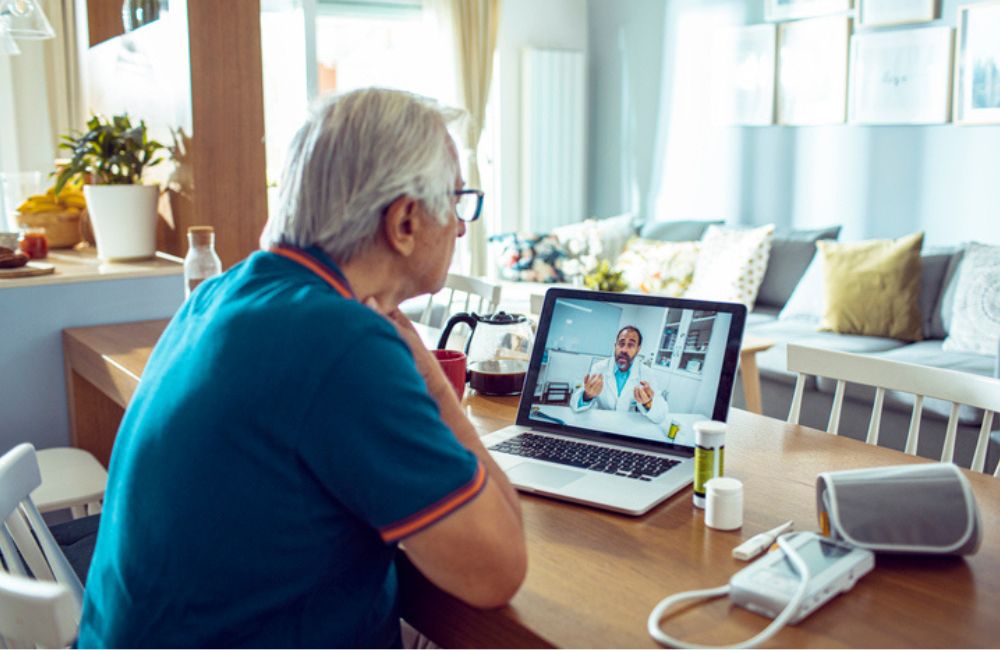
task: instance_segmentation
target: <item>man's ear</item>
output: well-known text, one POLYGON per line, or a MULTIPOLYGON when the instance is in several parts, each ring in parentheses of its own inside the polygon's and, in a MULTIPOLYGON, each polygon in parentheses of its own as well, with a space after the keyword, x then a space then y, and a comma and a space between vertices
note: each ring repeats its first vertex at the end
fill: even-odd
POLYGON ((386 243, 390 249, 406 257, 410 256, 416 248, 416 234, 421 224, 418 218, 418 201, 410 197, 404 195, 393 201, 385 211, 382 228, 386 243))

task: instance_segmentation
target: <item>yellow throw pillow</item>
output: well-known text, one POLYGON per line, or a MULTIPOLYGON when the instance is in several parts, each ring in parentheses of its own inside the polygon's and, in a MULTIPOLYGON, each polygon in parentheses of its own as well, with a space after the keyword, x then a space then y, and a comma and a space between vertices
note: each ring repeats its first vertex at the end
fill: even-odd
POLYGON ((922 340, 922 317, 919 303, 922 273, 920 255, 923 238, 922 232, 891 240, 879 240, 843 243, 823 240, 817 242, 824 276, 826 300, 825 312, 820 328, 838 333, 885 337, 911 341, 922 340))

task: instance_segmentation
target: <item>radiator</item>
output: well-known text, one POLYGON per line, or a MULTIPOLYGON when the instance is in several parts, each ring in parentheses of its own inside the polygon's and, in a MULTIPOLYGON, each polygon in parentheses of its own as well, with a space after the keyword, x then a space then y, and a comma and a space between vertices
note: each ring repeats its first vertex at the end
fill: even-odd
POLYGON ((586 151, 585 128, 586 103, 585 56, 583 52, 526 48, 522 57, 521 228, 539 232, 547 232, 557 226, 578 222, 584 219, 584 187, 586 151))

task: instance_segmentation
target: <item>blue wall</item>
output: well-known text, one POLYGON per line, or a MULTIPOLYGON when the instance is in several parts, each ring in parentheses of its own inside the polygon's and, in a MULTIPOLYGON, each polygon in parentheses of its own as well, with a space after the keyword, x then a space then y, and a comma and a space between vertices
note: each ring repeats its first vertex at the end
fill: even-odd
MULTIPOLYGON (((723 218, 732 223, 807 227, 843 223, 842 240, 896 236, 925 229, 928 244, 954 244, 970 240, 1000 243, 1000 216, 994 187, 1000 182, 1000 126, 859 127, 855 126, 728 128, 702 126, 685 150, 675 142, 686 125, 676 121, 688 102, 705 99, 692 96, 697 89, 682 85, 686 53, 679 46, 700 18, 721 23, 760 23, 764 0, 588 0, 591 67, 590 212, 604 217, 628 209, 619 158, 624 150, 634 161, 644 217, 651 219, 723 218), (629 120, 623 120, 612 99, 620 96, 622 57, 615 45, 620 32, 628 38, 626 64, 631 84, 636 135, 632 153, 622 148, 629 120), (690 174, 690 180, 672 184, 656 208, 657 180, 666 168, 690 174)), ((959 0, 943 0, 942 20, 914 26, 955 25, 959 0)))
POLYGON ((0 313, 4 319, 0 334, 0 367, 3 371, 0 381, 0 454, 22 442, 31 442, 38 448, 69 445, 69 422, 63 358, 62 330, 66 328, 166 318, 171 317, 184 300, 183 278, 179 275, 116 280, 19 287, 0 288, 0 313))

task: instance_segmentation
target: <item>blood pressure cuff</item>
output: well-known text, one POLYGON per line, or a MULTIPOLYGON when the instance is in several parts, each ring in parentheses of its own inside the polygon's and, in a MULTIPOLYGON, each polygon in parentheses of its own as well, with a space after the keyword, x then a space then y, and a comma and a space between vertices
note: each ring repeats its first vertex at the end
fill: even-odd
POLYGON ((972 555, 978 550, 981 540, 981 531, 978 508, 969 481, 954 464, 937 463, 886 467, 823 473, 817 477, 817 507, 820 527, 823 534, 872 551, 896 553, 972 555))

